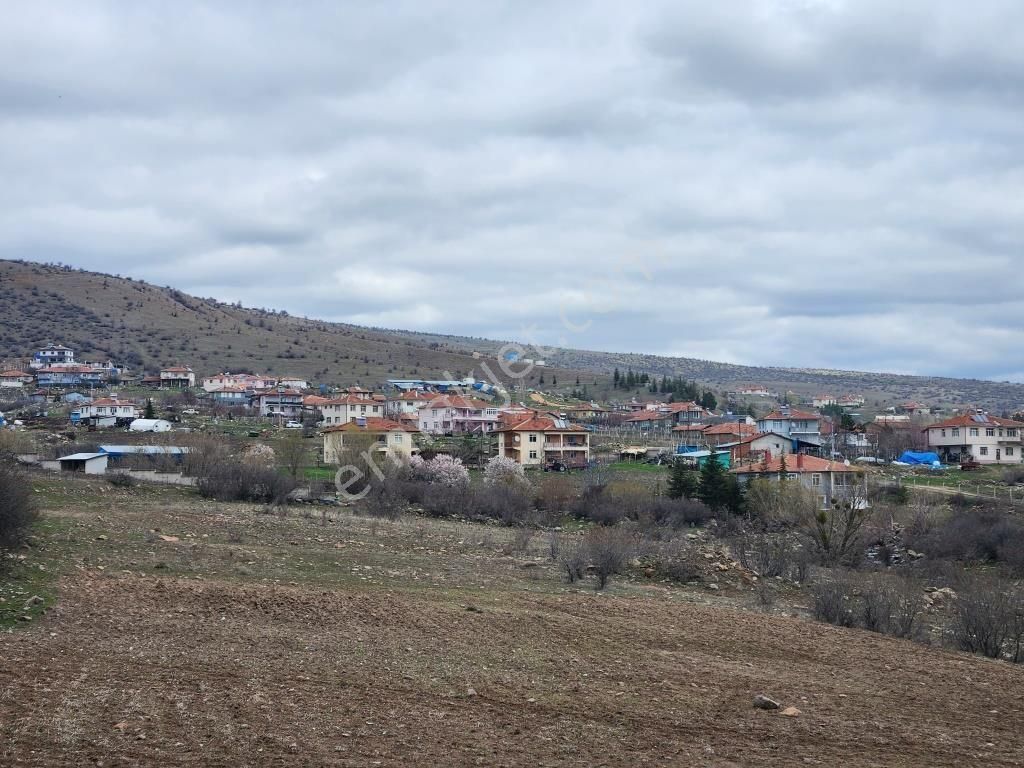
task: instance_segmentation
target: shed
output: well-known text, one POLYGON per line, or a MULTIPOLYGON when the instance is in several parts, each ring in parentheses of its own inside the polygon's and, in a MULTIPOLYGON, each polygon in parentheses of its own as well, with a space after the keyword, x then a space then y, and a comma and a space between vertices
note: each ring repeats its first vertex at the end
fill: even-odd
POLYGON ((60 466, 61 472, 78 472, 86 474, 105 474, 108 460, 108 456, 103 453, 76 453, 58 459, 60 466))

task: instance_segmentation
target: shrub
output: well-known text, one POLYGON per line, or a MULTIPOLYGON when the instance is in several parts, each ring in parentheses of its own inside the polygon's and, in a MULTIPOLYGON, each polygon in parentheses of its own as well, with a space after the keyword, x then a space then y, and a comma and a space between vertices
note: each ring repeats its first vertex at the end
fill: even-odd
POLYGON ((532 496, 528 485, 516 484, 496 484, 476 489, 470 496, 471 505, 466 512, 479 516, 497 520, 506 525, 525 525, 530 519, 533 509, 532 496))
POLYGON ((429 515, 439 517, 454 515, 465 515, 471 513, 471 502, 472 494, 469 488, 461 485, 451 486, 440 484, 431 484, 424 489, 422 505, 424 512, 429 515))
POLYGON ((701 568, 701 559, 696 551, 675 541, 671 541, 654 547, 651 551, 647 553, 644 559, 654 571, 654 577, 680 583, 684 583, 701 580, 703 576, 701 568))
POLYGON ((558 553, 558 562, 567 580, 571 584, 583 578, 585 572, 586 558, 583 545, 578 536, 561 543, 558 553))
POLYGON ((817 620, 843 627, 853 627, 856 622, 856 616, 851 600, 853 596, 853 585, 844 578, 838 576, 834 578, 818 582, 811 587, 812 613, 817 620))
POLYGON ((282 475, 272 468, 230 459, 209 467, 203 475, 197 479, 197 488, 202 496, 220 501, 244 501, 273 503, 281 506, 295 486, 291 478, 282 475))
POLYGON ((758 534, 746 534, 739 537, 734 543, 734 550, 740 563, 760 576, 769 578, 780 577, 797 580, 806 572, 807 551, 786 535, 758 534))
POLYGON ((544 479, 541 483, 537 495, 537 503, 540 508, 551 513, 561 513, 569 510, 578 496, 578 488, 575 482, 569 477, 559 474, 555 474, 544 479))
POLYGON ((107 475, 106 479, 108 483, 116 487, 125 488, 132 488, 138 485, 138 479, 126 472, 114 472, 107 475))
POLYGON ((960 650, 981 654, 993 659, 1002 657, 1005 647, 1012 638, 1016 617, 1012 599, 1005 589, 995 580, 978 578, 964 583, 958 591, 950 624, 951 639, 960 650))
POLYGON ((1009 467, 1003 471, 1002 478, 1004 482, 1011 485, 1024 484, 1024 465, 1021 466, 1009 467))
POLYGON ((588 531, 584 538, 586 556, 598 580, 597 589, 603 590, 611 576, 621 572, 633 549, 634 543, 630 534, 622 529, 610 527, 597 527, 588 531))
POLYGON ((31 490, 22 473, 12 464, 6 461, 0 461, 0 549, 10 549, 20 544, 35 520, 37 512, 31 490))
POLYGON ((404 499, 398 489, 392 483, 384 483, 372 487, 356 507, 359 511, 371 517, 395 520, 399 518, 404 508, 404 499))

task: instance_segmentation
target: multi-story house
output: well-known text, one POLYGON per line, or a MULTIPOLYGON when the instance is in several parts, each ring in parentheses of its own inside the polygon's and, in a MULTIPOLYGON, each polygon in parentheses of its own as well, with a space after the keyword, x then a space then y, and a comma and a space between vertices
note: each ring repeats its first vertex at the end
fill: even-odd
MULTIPOLYGON (((202 382, 203 389, 209 393, 225 387, 239 387, 251 393, 272 388, 278 385, 278 380, 273 377, 255 374, 233 374, 225 372, 204 378, 202 382)), ((288 385, 284 384, 288 388, 297 388, 288 385)))
POLYGON ((866 476, 862 470, 844 463, 801 454, 783 455, 769 457, 767 453, 762 461, 736 467, 730 470, 743 485, 760 478, 778 481, 782 479, 797 481, 816 495, 822 509, 827 509, 834 500, 845 500, 860 506, 867 504, 866 476))
POLYGON ((415 428, 388 419, 359 417, 354 420, 326 427, 323 431, 323 448, 324 462, 328 464, 342 464, 346 459, 346 450, 355 450, 359 452, 371 450, 378 456, 401 460, 406 460, 419 451, 414 443, 415 428))
POLYGON ((36 368, 44 368, 56 365, 71 365, 75 363, 75 353, 73 349, 60 345, 48 344, 35 352, 29 367, 36 368))
POLYGON ((408 390, 387 398, 386 412, 389 416, 394 417, 401 415, 415 415, 424 406, 439 396, 435 393, 421 390, 408 390))
POLYGON ((173 366, 161 369, 160 374, 160 384, 161 388, 183 389, 196 386, 196 378, 192 369, 186 366, 173 366))
POLYGON ((208 390, 212 401, 216 404, 228 407, 245 407, 249 405, 250 399, 249 391, 245 387, 237 385, 225 385, 213 390, 208 390))
POLYGON ((253 403, 259 415, 266 417, 274 417, 290 419, 301 418, 303 405, 303 395, 300 391, 281 388, 258 393, 254 398, 253 403))
POLYGON ((322 417, 322 422, 325 427, 342 424, 361 418, 384 418, 386 403, 356 394, 347 394, 340 397, 330 399, 318 406, 322 417))
POLYGON ((787 407, 783 407, 757 420, 757 427, 759 432, 773 432, 790 438, 794 443, 793 448, 795 452, 803 448, 820 448, 822 444, 821 435, 821 418, 818 414, 801 411, 787 407))
POLYGON ((943 462, 960 462, 970 459, 983 464, 1018 464, 1024 460, 1024 423, 980 413, 959 416, 925 427, 928 446, 937 453, 943 462))
POLYGON ((56 366, 36 369, 36 379, 39 387, 77 387, 81 386, 96 387, 104 386, 105 375, 102 370, 96 370, 89 366, 69 365, 56 366))
POLYGON ((544 467, 557 462, 571 468, 585 468, 590 461, 590 433, 584 428, 561 419, 535 414, 515 423, 501 428, 495 431, 498 441, 497 454, 514 460, 525 467, 544 467))
POLYGON ((417 414, 419 431, 437 435, 480 434, 492 432, 500 426, 501 420, 498 407, 490 403, 457 395, 443 395, 435 398, 418 410, 417 414))

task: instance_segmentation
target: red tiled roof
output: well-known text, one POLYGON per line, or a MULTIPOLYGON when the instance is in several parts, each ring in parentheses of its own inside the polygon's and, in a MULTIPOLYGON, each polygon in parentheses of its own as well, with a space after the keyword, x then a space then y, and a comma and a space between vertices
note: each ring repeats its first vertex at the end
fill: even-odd
POLYGON ((472 398, 466 398, 460 395, 444 395, 433 399, 424 406, 424 409, 433 409, 452 408, 457 409, 480 410, 493 407, 490 403, 472 398))
POLYGON ((329 398, 315 395, 308 395, 303 398, 303 405, 312 406, 318 406, 330 402, 329 398))
POLYGON ((679 425, 673 428, 673 432, 703 432, 708 429, 707 425, 695 424, 682 424, 684 425, 679 425))
POLYGON ((565 427, 556 427, 554 418, 535 414, 516 423, 505 426, 494 431, 499 432, 531 431, 540 432, 562 432, 585 433, 587 430, 577 425, 568 425, 565 427))
POLYGON ((7 370, 3 371, 0 371, 0 377, 11 378, 31 378, 31 375, 21 371, 13 370, 7 370))
POLYGON ((388 419, 372 417, 365 418, 365 425, 361 425, 356 421, 350 421, 344 424, 336 425, 324 428, 322 432, 356 431, 373 433, 378 432, 403 431, 408 432, 418 432, 419 430, 411 426, 388 419))
POLYGON ((758 419, 759 421, 772 420, 817 420, 821 418, 819 414, 791 409, 787 414, 780 411, 774 411, 765 416, 758 419))
MULTIPOLYGON (((785 472, 790 473, 825 473, 829 472, 844 473, 857 473, 859 469, 840 462, 832 461, 808 455, 789 454, 784 457, 785 472)), ((737 474, 771 474, 783 471, 783 457, 775 457, 761 462, 732 468, 730 472, 737 474)))
POLYGON ((728 422, 704 428, 703 432, 707 435, 732 435, 743 436, 757 434, 758 431, 755 425, 737 422, 728 422))

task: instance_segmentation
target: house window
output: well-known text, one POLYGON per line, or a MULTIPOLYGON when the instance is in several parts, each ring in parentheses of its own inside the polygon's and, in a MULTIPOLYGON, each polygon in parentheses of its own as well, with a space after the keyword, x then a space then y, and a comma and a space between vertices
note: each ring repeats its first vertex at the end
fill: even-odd
POLYGON ((1009 457, 1014 455, 1014 448, 1012 447, 1006 447, 1005 450, 1005 455, 1009 457))
POLYGON ((814 473, 811 477, 812 486, 816 487, 820 487, 821 483, 821 473, 814 473))
POLYGON ((989 455, 988 454, 988 448, 987 446, 983 446, 981 447, 980 448, 980 455, 985 456, 989 455))
POLYGON ((528 438, 528 442, 532 443, 536 443, 537 441, 537 435, 531 433, 528 438))
POLYGON ((978 428, 970 428, 969 431, 969 436, 974 437, 975 437, 979 436, 979 432, 978 428))
POLYGON ((952 437, 959 437, 960 435, 960 429, 958 428, 953 428, 951 432, 952 437))
POLYGON ((1008 437, 1017 437, 1017 428, 1011 428, 1007 429, 1006 433, 1008 437))
POLYGON ((947 430, 943 429, 941 431, 941 437, 946 437, 946 431, 947 430))
POLYGON ((989 437, 994 437, 995 435, 995 429, 993 428, 986 428, 986 436, 989 437))
POLYGON ((820 503, 822 509, 828 509, 828 499, 826 495, 820 495, 820 503))
POLYGON ((537 452, 536 450, 533 450, 529 451, 529 458, 532 459, 536 459, 537 457, 537 452))
POLYGON ((798 479, 798 474, 794 473, 788 473, 787 475, 787 479, 794 480, 798 479))
POLYGON ((393 435, 393 442, 397 443, 401 443, 402 441, 402 435, 398 434, 394 434, 396 435, 393 435))

